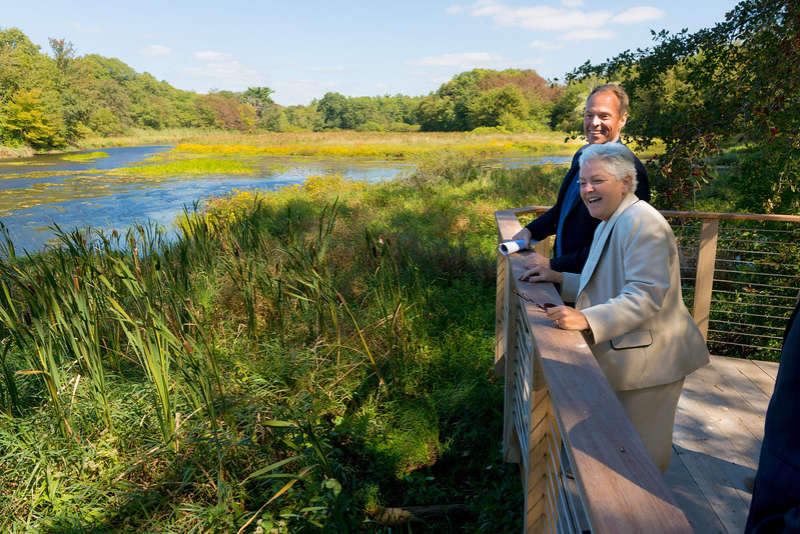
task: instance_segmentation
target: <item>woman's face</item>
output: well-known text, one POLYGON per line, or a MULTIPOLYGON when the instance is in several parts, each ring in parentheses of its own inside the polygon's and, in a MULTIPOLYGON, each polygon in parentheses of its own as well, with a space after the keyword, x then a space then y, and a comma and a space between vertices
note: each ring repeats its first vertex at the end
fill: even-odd
POLYGON ((623 199, 631 189, 632 178, 627 176, 619 181, 610 171, 607 164, 600 160, 590 160, 582 165, 580 175, 580 195, 592 217, 606 221, 612 216, 623 199))

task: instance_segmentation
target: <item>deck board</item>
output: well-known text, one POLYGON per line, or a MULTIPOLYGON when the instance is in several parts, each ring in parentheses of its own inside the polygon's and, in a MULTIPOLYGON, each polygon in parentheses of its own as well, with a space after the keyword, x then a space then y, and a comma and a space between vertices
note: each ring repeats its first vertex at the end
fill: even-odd
POLYGON ((696 533, 725 534, 729 532, 717 515, 713 507, 699 487, 687 468, 677 450, 674 449, 669 467, 664 476, 666 482, 673 492, 678 505, 685 513, 689 522, 696 533))
POLYGON ((710 364, 687 377, 677 409, 672 462, 665 478, 694 529, 698 533, 712 532, 739 533, 743 531, 751 496, 748 482, 755 474, 763 433, 764 417, 773 386, 778 363, 758 362, 713 356, 710 364))

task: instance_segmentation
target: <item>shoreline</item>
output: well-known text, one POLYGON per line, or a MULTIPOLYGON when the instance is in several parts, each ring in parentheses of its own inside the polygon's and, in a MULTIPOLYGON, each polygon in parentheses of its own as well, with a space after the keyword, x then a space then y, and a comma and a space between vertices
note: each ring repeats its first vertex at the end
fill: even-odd
POLYGON ((458 145, 467 145, 485 143, 549 145, 550 152, 574 152, 581 144, 574 141, 565 142, 565 134, 561 132, 517 133, 433 132, 360 132, 345 130, 314 132, 256 132, 248 133, 214 130, 182 129, 170 129, 157 131, 136 130, 127 135, 111 137, 89 137, 62 149, 35 150, 29 147, 10 147, 0 146, 0 160, 10 160, 41 155, 55 155, 87 150, 120 147, 191 144, 200 145, 241 145, 251 148, 286 148, 291 144, 300 153, 291 155, 305 155, 309 147, 320 149, 325 146, 338 145, 349 147, 372 145, 377 149, 392 144, 394 149, 404 146, 410 148, 409 152, 417 152, 413 148, 424 146, 429 149, 451 149, 458 145))
POLYGON ((26 146, 24 147, 11 147, 0 145, 0 160, 10 160, 31 157, 37 153, 31 148, 26 146))

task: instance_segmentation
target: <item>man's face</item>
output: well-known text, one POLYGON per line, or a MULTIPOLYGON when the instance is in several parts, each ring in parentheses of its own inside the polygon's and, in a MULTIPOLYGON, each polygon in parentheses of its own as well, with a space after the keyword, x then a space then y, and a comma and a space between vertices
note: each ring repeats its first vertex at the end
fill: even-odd
POLYGON ((619 137, 621 131, 627 120, 627 114, 619 115, 619 102, 616 95, 609 91, 600 91, 593 95, 587 100, 583 124, 584 132, 589 144, 599 144, 616 141, 619 137))

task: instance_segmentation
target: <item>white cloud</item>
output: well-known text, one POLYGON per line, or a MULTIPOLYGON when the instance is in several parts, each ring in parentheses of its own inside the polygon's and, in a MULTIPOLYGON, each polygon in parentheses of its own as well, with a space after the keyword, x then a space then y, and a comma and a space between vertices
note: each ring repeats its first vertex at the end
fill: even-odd
POLYGON ((93 24, 89 25, 85 25, 78 22, 74 22, 69 25, 73 28, 78 31, 88 33, 102 33, 103 29, 101 26, 93 24))
POLYGON ((194 58, 204 61, 223 61, 230 60, 231 58, 230 54, 220 52, 212 51, 199 51, 194 53, 194 58))
POLYGON ((555 43, 549 41, 545 41, 535 40, 528 45, 532 48, 547 50, 555 50, 563 48, 563 44, 555 43))
POLYGON ((258 71, 236 60, 232 59, 227 61, 214 61, 208 62, 203 65, 194 67, 188 67, 183 71, 191 77, 203 80, 210 86, 217 86, 234 90, 250 86, 265 85, 265 77, 258 71))
POLYGON ((559 41, 575 41, 590 40, 613 39, 616 37, 616 33, 611 30, 585 29, 583 30, 576 30, 565 33, 559 36, 559 41))
POLYGON ((543 30, 561 31, 579 28, 591 28, 603 26, 614 16, 610 11, 602 10, 585 12, 575 9, 558 8, 547 6, 513 7, 505 5, 494 0, 479 0, 470 9, 469 14, 476 17, 491 17, 497 25, 543 30))
POLYGON ((301 79, 291 79, 283 81, 276 81, 268 85, 276 91, 274 97, 276 101, 282 105, 307 105, 314 98, 320 99, 326 92, 333 90, 337 90, 337 84, 333 82, 322 82, 317 80, 301 79))
POLYGON ((172 49, 163 45, 153 44, 139 50, 139 53, 149 56, 164 56, 172 54, 172 49))
POLYGON ((341 72, 345 70, 345 67, 340 65, 334 66, 316 66, 310 67, 310 71, 321 72, 341 72))
POLYGON ((648 6, 638 6, 629 9, 613 17, 612 21, 624 24, 633 24, 660 19, 664 17, 665 13, 661 10, 657 8, 648 6))
POLYGON ((502 57, 497 55, 485 52, 473 52, 469 53, 450 53, 437 56, 428 56, 417 60, 413 60, 406 62, 410 65, 429 67, 461 67, 474 66, 478 64, 484 65, 497 63, 503 61, 502 57))
POLYGON ((468 12, 472 17, 489 17, 497 26, 516 27, 527 29, 555 31, 567 31, 585 28, 602 28, 610 23, 625 24, 634 24, 664 18, 665 12, 653 6, 637 6, 616 14, 604 9, 592 10, 576 9, 583 5, 583 0, 561 0, 562 8, 543 5, 525 6, 511 6, 496 0, 479 0, 467 7, 453 6, 448 9, 448 13, 468 12))
POLYGON ((459 5, 451 5, 446 8, 446 13, 451 14, 455 14, 460 13, 465 10, 465 6, 459 5))

